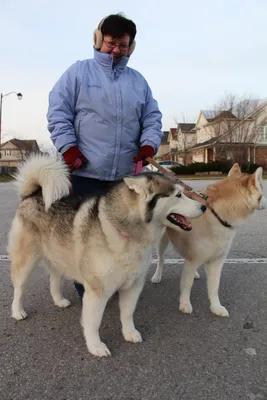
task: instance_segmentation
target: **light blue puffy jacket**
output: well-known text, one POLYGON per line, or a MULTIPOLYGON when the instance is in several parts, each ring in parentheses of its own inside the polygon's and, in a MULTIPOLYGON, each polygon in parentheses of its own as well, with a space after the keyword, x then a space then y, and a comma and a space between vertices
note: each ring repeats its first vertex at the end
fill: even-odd
POLYGON ((162 115, 158 108, 157 102, 153 98, 151 90, 144 77, 134 69, 127 67, 129 57, 123 57, 113 66, 113 57, 109 54, 100 52, 94 49, 94 58, 74 63, 59 79, 49 94, 49 106, 47 114, 48 128, 53 142, 57 150, 62 154, 70 147, 76 144, 89 162, 83 168, 76 170, 73 174, 104 180, 115 180, 127 175, 132 175, 135 167, 132 159, 138 151, 140 146, 147 145, 153 146, 156 154, 161 142, 162 130, 162 115))

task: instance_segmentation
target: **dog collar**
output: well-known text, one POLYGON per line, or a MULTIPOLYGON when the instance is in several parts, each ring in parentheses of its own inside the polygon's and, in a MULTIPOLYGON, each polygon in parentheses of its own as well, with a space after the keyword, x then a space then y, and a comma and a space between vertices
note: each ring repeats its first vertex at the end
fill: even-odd
POLYGON ((117 231, 124 240, 129 241, 131 240, 128 236, 124 235, 119 229, 115 227, 117 231))
POLYGON ((122 233, 120 229, 118 229, 113 223, 112 225, 121 237, 126 241, 131 241, 132 239, 122 233))
POLYGON ((232 228, 230 229, 234 228, 229 224, 228 223, 227 221, 222 220, 218 214, 217 214, 213 208, 209 207, 212 212, 214 215, 224 227, 228 228, 232 228))

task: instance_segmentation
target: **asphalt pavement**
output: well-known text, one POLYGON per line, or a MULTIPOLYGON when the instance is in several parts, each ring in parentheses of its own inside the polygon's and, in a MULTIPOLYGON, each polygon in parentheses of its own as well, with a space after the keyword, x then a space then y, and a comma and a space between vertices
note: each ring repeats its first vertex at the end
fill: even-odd
MULTIPOLYGON (((191 299, 194 310, 191 316, 182 314, 178 309, 180 272, 183 265, 165 265, 162 284, 154 285, 150 280, 155 270, 155 265, 151 265, 144 289, 140 297, 135 314, 135 322, 144 339, 143 343, 133 344, 124 342, 120 329, 118 299, 115 295, 107 305, 100 331, 101 339, 105 341, 112 353, 112 357, 101 359, 91 356, 87 351, 80 324, 81 304, 72 282, 64 280, 63 289, 64 295, 73 305, 67 309, 59 309, 54 306, 49 291, 49 281, 47 273, 39 266, 32 275, 25 297, 24 305, 29 317, 19 323, 10 318, 10 309, 13 292, 9 274, 9 261, 0 261, 0 400, 88 400, 240 400, 267 400, 267 263, 242 263, 242 259, 267 258, 267 210, 257 212, 238 233, 229 254, 229 258, 241 259, 238 263, 224 265, 220 289, 221 302, 229 310, 230 318, 215 317, 209 310, 204 269, 200 269, 201 279, 194 282, 191 299)), ((5 256, 8 232, 18 201, 13 183, 0 183, 0 254, 5 256)), ((186 182, 196 188, 205 187, 206 181, 186 182)), ((170 246, 166 256, 174 260, 179 257, 170 246)), ((267 181, 264 181, 264 191, 267 196, 267 181)))

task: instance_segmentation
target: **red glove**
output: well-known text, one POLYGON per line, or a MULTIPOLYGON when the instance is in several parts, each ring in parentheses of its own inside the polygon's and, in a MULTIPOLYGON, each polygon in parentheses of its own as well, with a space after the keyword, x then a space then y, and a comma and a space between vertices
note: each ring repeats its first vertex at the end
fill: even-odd
POLYGON ((133 158, 133 162, 137 163, 139 161, 143 161, 143 166, 150 164, 146 161, 145 161, 147 157, 153 158, 155 153, 153 147, 148 145, 144 145, 146 146, 141 147, 138 152, 137 155, 133 158))
POLYGON ((77 146, 71 146, 67 151, 63 153, 63 157, 66 164, 73 170, 77 169, 85 165, 88 161, 78 148, 77 146))

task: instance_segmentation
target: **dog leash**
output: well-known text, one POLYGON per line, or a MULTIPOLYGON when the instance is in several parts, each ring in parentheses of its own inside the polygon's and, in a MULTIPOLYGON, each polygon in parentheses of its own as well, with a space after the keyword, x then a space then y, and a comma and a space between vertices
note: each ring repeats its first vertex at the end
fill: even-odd
POLYGON ((154 166, 164 174, 171 177, 173 179, 182 186, 184 187, 186 193, 185 194, 192 199, 199 201, 205 205, 207 205, 207 202, 208 196, 201 192, 197 191, 188 185, 183 182, 172 172, 166 169, 156 162, 156 161, 149 157, 148 158, 147 156, 146 161, 154 166))
POLYGON ((142 161, 138 161, 136 164, 135 170, 134 173, 136 175, 141 172, 143 165, 143 161, 141 160, 142 161))

